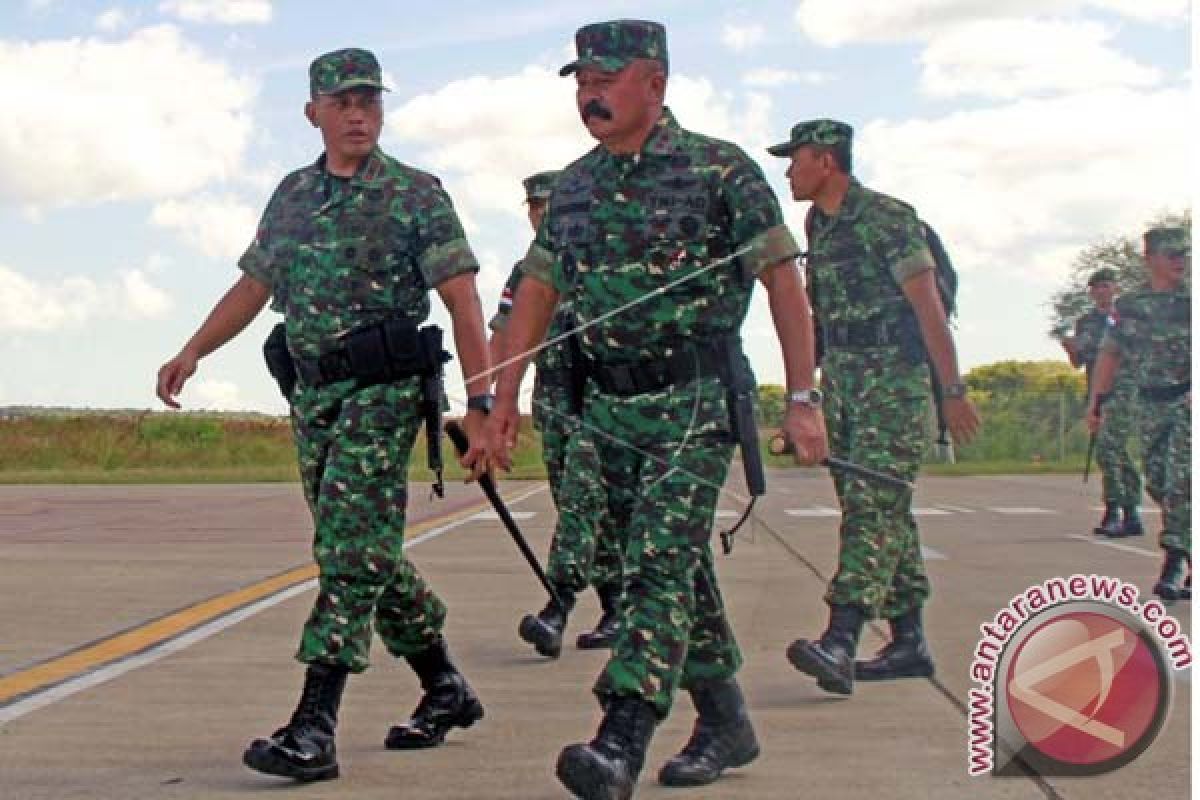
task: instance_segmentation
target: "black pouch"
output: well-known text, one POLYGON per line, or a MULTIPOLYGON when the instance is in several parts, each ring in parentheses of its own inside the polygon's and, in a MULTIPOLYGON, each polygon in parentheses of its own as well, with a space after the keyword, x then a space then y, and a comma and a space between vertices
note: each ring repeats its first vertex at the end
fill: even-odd
POLYGON ((295 388, 297 381, 297 374, 294 362, 287 345, 285 323, 279 322, 272 330, 265 341, 263 347, 263 355, 269 372, 278 385, 285 399, 289 400, 295 388))

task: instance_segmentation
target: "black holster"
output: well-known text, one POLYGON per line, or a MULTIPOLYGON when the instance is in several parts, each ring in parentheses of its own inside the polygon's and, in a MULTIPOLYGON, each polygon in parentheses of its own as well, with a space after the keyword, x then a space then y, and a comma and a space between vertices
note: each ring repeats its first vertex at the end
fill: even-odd
POLYGON ((746 483, 751 497, 763 496, 766 490, 764 469, 759 445, 755 415, 756 386, 753 374, 740 348, 740 341, 734 337, 720 342, 726 366, 721 375, 726 391, 726 396, 730 417, 731 432, 740 447, 746 483))
POLYGON ((282 394, 289 402, 297 382, 297 374, 295 364, 287 345, 285 323, 279 322, 272 330, 263 344, 263 353, 268 371, 277 383, 282 394))
POLYGON ((434 476, 432 491, 439 498, 444 497, 443 462, 441 445, 442 425, 442 414, 444 407, 443 364, 450 360, 450 355, 442 349, 443 332, 437 325, 430 325, 422 328, 418 335, 419 346, 427 365, 436 365, 435 369, 422 374, 422 412, 426 434, 427 464, 434 476))

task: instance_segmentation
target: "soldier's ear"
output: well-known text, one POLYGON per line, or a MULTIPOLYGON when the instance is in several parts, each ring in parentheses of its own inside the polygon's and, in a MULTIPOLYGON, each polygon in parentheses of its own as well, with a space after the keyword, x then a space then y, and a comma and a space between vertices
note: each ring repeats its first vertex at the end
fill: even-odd
POLYGON ((314 128, 319 127, 316 117, 314 102, 310 101, 304 105, 304 114, 310 123, 314 128))

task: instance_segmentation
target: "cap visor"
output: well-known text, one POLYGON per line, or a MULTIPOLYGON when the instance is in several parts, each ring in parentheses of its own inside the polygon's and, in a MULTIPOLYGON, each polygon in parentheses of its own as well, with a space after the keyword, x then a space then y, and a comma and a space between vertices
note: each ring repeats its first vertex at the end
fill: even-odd
POLYGON ((362 88, 373 88, 382 91, 389 91, 391 90, 380 82, 367 79, 358 79, 345 81, 330 89, 318 92, 318 94, 327 95, 337 94, 351 89, 362 88))
POLYGON ((790 156, 791 152, 796 149, 799 145, 794 145, 789 141, 770 146, 766 148, 768 153, 774 156, 781 157, 785 157, 790 156))

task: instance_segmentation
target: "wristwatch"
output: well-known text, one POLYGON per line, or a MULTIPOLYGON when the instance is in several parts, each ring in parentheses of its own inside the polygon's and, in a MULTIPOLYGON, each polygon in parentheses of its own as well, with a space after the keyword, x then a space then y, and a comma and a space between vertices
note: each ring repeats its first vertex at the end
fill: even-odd
POLYGON ((806 389, 794 390, 788 393, 786 401, 790 404, 797 404, 807 406, 813 408, 819 408, 823 400, 823 395, 819 389, 811 388, 813 389, 806 389))
POLYGON ((494 401, 494 394, 482 394, 468 397, 466 406, 469 411, 482 411, 486 414, 491 412, 494 401))
POLYGON ((965 383, 957 382, 946 386, 943 393, 946 398, 962 398, 966 397, 968 388, 965 383))

